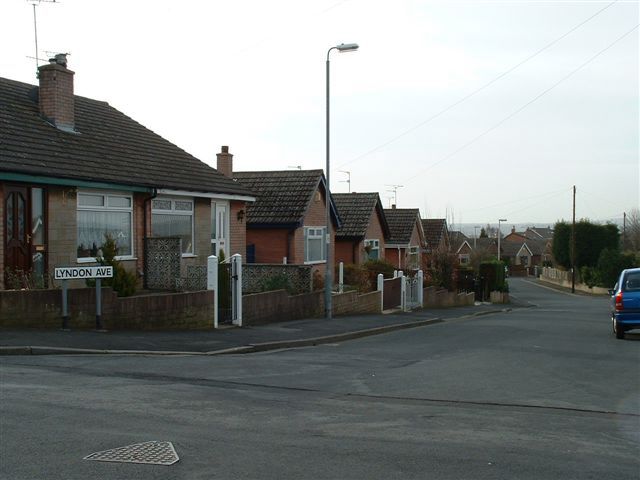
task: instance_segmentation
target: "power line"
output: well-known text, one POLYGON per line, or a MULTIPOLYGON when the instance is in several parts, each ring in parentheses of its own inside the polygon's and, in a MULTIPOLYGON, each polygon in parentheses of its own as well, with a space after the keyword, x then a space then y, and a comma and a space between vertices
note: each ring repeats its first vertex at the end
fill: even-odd
POLYGON ((619 1, 615 0, 610 3, 560 36, 555 39, 507 70, 480 87, 459 100, 451 104, 442 110, 430 117, 396 136, 361 155, 340 165, 339 169, 349 164, 357 161, 385 147, 434 120, 455 107, 469 99, 493 84, 535 57, 560 41, 588 22, 619 1))
POLYGON ((442 163, 468 147, 489 133, 498 128, 519 113, 575 74, 633 32, 640 26, 638 23, 630 30, 625 33, 609 45, 591 57, 586 61, 526 103, 498 122, 486 130, 444 157, 426 168, 418 172, 414 172, 411 178, 404 181, 404 183, 409 183, 418 178, 418 174, 423 173, 442 163))

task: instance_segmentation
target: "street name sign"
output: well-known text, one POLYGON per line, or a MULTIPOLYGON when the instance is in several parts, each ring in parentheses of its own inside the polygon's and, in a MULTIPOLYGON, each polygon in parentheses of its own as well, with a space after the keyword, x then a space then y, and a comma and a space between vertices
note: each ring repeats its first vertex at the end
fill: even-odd
POLYGON ((67 267, 55 268, 54 275, 55 280, 89 279, 92 278, 109 278, 113 277, 113 266, 92 266, 90 267, 67 267))

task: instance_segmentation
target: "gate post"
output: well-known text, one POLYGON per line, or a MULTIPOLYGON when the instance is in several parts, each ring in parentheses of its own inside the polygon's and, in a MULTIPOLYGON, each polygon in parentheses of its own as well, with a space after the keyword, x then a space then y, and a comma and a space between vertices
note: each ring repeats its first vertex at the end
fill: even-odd
POLYGON ((417 275, 417 301, 421 307, 419 308, 423 308, 423 303, 424 299, 423 295, 424 293, 423 289, 424 279, 424 272, 420 269, 419 268, 417 275))
POLYGON ((242 327, 242 256, 239 254, 235 254, 231 256, 232 270, 232 278, 233 282, 231 292, 232 290, 232 324, 242 327))
POLYGON ((343 261, 339 262, 339 293, 342 294, 344 290, 344 284, 343 280, 344 274, 344 266, 343 261))
POLYGON ((398 272, 400 273, 401 285, 401 310, 405 312, 409 311, 407 299, 407 286, 406 277, 401 273, 403 272, 398 272))
POLYGON ((207 258, 207 290, 214 290, 214 328, 217 329, 218 327, 218 296, 219 292, 218 283, 218 258, 214 255, 212 255, 207 258))
POLYGON ((381 292, 380 299, 380 312, 383 312, 384 308, 384 277, 382 273, 381 273, 377 275, 377 290, 381 292))

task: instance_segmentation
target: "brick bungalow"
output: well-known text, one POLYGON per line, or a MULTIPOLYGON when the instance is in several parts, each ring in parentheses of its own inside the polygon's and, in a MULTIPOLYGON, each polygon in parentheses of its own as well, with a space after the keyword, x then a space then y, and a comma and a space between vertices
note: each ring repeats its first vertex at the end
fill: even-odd
MULTIPOLYGON (((323 273, 326 265, 326 181, 322 170, 251 171, 237 172, 232 169, 232 156, 226 151, 218 159, 218 170, 234 178, 241 185, 255 194, 255 202, 247 206, 246 215, 247 263, 305 264, 314 266, 314 271, 323 273)), ((334 202, 329 194, 331 217, 330 248, 334 249, 335 233, 340 224, 334 202)))
POLYGON ((385 251, 385 256, 386 260, 395 265, 399 269, 417 269, 421 267, 421 253, 425 247, 425 239, 421 221, 420 214, 418 209, 398 209, 394 207, 390 209, 384 209, 385 216, 388 222, 390 234, 386 240, 385 251))
POLYGON ((117 240, 120 260, 127 270, 143 275, 144 269, 144 238, 152 236, 177 236, 181 238, 182 264, 206 264, 207 256, 222 249, 228 254, 245 252, 244 214, 246 203, 255 200, 251 192, 104 102, 77 96, 73 92, 74 72, 68 69, 65 55, 57 55, 49 64, 39 67, 39 86, 0 78, 0 253, 0 289, 4 289, 8 272, 22 271, 46 279, 56 267, 93 263, 107 233, 117 240))
POLYGON ((385 240, 389 235, 389 229, 384 212, 383 206, 379 197, 378 193, 344 193, 340 194, 332 194, 342 226, 336 232, 336 262, 343 262, 347 264, 360 264, 369 260, 385 258, 385 240))

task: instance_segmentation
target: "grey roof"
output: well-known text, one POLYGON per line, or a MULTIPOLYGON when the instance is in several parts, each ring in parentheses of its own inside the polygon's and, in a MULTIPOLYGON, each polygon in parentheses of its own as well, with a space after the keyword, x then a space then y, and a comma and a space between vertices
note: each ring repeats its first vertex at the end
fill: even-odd
POLYGON ((76 133, 64 132, 47 122, 40 116, 38 102, 38 87, 24 83, 0 78, 0 172, 5 172, 86 181, 111 183, 149 188, 160 188, 215 193, 252 195, 247 188, 234 182, 199 160, 104 102, 74 95, 76 133))
POLYGON ((378 213, 384 236, 389 236, 389 229, 378 193, 353 193, 336 193, 332 194, 340 219, 341 225, 336 234, 338 238, 360 237, 364 237, 368 228, 372 213, 376 212, 378 213))
MULTIPOLYGON (((247 225, 260 226, 298 226, 302 225, 310 203, 317 189, 324 192, 325 188, 325 182, 323 170, 312 170, 258 171, 233 172, 234 180, 253 192, 257 200, 247 208, 247 225)), ((338 218, 332 200, 332 212, 334 221, 339 224, 338 218)))
POLYGON ((448 231, 446 219, 443 218, 439 219, 422 219, 422 224, 428 251, 439 246, 443 240, 448 244, 448 231))
POLYGON ((389 238, 386 240, 388 244, 409 244, 410 242, 414 227, 420 218, 418 209, 395 209, 384 209, 384 211, 390 231, 389 238))

